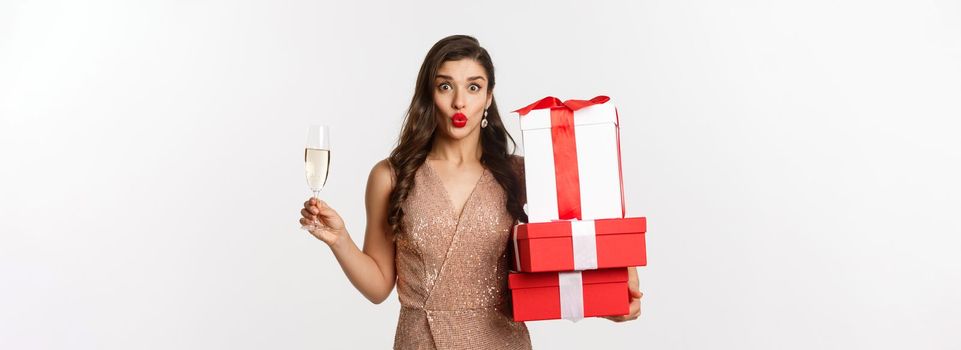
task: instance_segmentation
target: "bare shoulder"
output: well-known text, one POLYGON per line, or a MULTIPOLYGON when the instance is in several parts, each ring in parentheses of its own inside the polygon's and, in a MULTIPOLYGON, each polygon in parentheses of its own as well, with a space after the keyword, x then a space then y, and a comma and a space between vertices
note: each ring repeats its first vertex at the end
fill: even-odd
POLYGON ((382 193, 391 191, 393 187, 393 171, 388 159, 383 159, 375 164, 371 169, 368 180, 368 190, 382 193))

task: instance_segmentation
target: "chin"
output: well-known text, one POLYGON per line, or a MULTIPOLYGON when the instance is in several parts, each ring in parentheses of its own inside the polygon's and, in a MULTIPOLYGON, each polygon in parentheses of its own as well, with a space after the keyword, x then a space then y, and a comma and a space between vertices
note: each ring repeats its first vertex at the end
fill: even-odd
POLYGON ((456 128, 452 126, 449 126, 449 131, 448 136, 456 140, 462 139, 470 135, 473 129, 469 125, 462 128, 456 128))

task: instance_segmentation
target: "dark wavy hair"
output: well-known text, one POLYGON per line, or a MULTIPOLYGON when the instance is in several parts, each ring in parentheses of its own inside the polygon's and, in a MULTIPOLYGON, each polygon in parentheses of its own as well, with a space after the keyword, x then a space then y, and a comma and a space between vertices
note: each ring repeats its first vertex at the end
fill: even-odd
MULTIPOLYGON (((438 127, 438 120, 433 99, 433 84, 440 66, 445 62, 466 59, 472 59, 484 67, 488 81, 487 89, 490 94, 495 85, 494 67, 490 56, 474 37, 463 35, 453 35, 440 40, 429 50, 420 68, 417 78, 414 93, 404 121, 397 145, 390 154, 389 161, 394 173, 395 185, 389 197, 388 222, 395 235, 404 232, 403 221, 404 213, 401 206, 413 188, 415 171, 423 165, 432 146, 438 127)), ((512 158, 516 143, 504 127, 493 96, 487 113, 488 126, 481 129, 480 143, 482 148, 481 163, 489 170, 506 194, 506 208, 516 221, 527 222, 528 219, 522 208, 520 179, 513 169, 512 158), (511 145, 511 150, 508 149, 508 141, 511 145)))

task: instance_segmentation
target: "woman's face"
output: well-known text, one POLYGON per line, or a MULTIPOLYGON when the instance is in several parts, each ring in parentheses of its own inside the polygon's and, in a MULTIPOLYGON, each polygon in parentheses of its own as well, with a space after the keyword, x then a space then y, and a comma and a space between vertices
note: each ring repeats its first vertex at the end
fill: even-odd
POLYGON ((488 93, 488 79, 484 68, 473 59, 462 59, 455 61, 446 61, 439 67, 433 88, 433 98, 438 114, 439 129, 444 130, 446 135, 454 139, 461 139, 473 133, 478 129, 485 110, 490 104, 492 100, 492 94, 488 93))

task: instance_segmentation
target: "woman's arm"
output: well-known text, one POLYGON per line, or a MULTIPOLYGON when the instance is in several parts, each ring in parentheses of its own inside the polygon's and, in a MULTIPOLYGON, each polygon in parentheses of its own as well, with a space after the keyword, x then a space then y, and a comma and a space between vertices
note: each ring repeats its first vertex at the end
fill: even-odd
POLYGON ((383 302, 390 294, 395 284, 394 254, 395 250, 390 227, 387 223, 387 213, 390 192, 392 188, 392 178, 390 168, 385 159, 375 165, 369 175, 365 199, 367 216, 367 224, 362 252, 351 238, 338 214, 324 202, 312 199, 308 202, 309 213, 305 213, 305 218, 300 220, 303 225, 310 214, 323 224, 321 228, 310 231, 318 238, 328 244, 348 279, 367 299, 376 304, 383 302))

